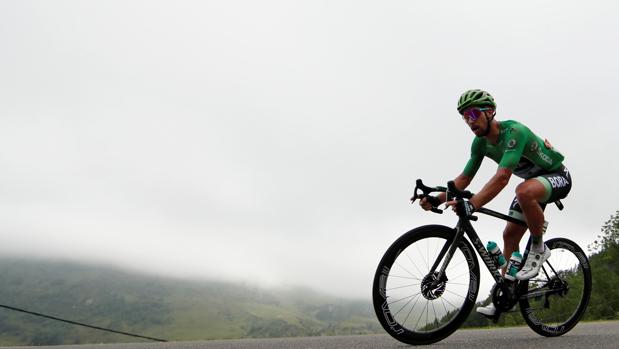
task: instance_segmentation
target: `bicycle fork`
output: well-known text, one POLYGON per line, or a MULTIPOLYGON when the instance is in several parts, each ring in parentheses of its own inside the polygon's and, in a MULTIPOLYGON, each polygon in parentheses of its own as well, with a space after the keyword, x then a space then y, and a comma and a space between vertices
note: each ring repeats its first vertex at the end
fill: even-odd
POLYGON ((464 230, 459 227, 458 225, 452 239, 446 241, 435 261, 428 273, 428 275, 436 275, 435 279, 429 286, 433 288, 438 286, 439 283, 448 281, 446 274, 446 270, 458 246, 464 235, 464 230), (436 270, 441 262, 443 262, 437 275, 436 270))

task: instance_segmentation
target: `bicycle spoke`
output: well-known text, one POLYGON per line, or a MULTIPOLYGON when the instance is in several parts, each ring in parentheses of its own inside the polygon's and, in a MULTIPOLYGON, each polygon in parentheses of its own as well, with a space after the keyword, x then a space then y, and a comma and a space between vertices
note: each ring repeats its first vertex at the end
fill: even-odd
POLYGON ((420 275, 423 277, 426 273, 421 272, 417 266, 417 263, 413 262, 413 261, 409 255, 407 251, 404 252, 404 253, 406 257, 407 257, 410 262, 415 268, 419 274, 420 275))
POLYGON ((455 309, 459 308, 459 307, 455 305, 445 298, 440 298, 443 300, 453 307, 455 309))
MULTIPOLYGON (((422 255, 422 259, 426 265, 426 269, 429 270, 430 268, 428 264, 425 260, 425 258, 423 258, 423 253, 419 250, 419 246, 417 244, 416 247, 420 255, 421 257, 422 255)), ((426 245, 427 247, 427 242, 426 245)))
POLYGON ((445 273, 447 273, 451 271, 456 268, 461 267, 460 265, 453 263, 451 263, 451 266, 446 269, 445 273))
POLYGON ((448 313, 447 308, 445 304, 445 298, 444 300, 441 296, 440 301, 441 299, 441 304, 442 304, 445 310, 446 315, 448 313))
POLYGON ((386 291, 390 291, 398 289, 406 288, 409 287, 418 286, 421 284, 410 284, 408 285, 400 286, 392 288, 386 289, 386 291))
POLYGON ((427 303, 426 301, 426 322, 425 320, 426 325, 423 327, 427 327, 427 325, 429 322, 429 304, 430 304, 432 303, 428 301, 427 303))
POLYGON ((423 316, 423 313, 427 307, 427 302, 426 305, 424 308, 424 310, 422 310, 421 314, 415 326, 415 328, 418 328, 418 325, 420 321, 423 316))
POLYGON ((468 284, 459 283, 455 283, 450 281, 446 282, 449 284, 447 285, 455 285, 468 286, 468 284))
POLYGON ((409 274, 413 277, 415 277, 415 275, 413 274, 400 264, 398 263, 396 263, 396 265, 403 269, 405 272, 409 274))
POLYGON ((406 299, 418 296, 421 293, 417 293, 417 294, 405 297, 397 300, 390 303, 387 304, 390 305, 391 305, 399 302, 406 299))
POLYGON ((463 299, 467 298, 463 296, 456 293, 449 291, 451 290, 446 289, 445 292, 447 292, 458 297, 462 299, 463 299))
POLYGON ((456 280, 464 276, 470 275, 469 271, 467 271, 463 273, 458 276, 450 279, 452 280, 456 280))
POLYGON ((403 322, 402 320, 402 325, 405 325, 412 312, 414 308, 414 305, 409 311, 406 317, 405 318, 403 322))
MULTIPOLYGON (((417 298, 415 297, 414 297, 405 304, 404 305, 402 308, 392 315, 394 316, 394 317, 398 315, 406 306, 412 302, 414 298, 417 298)), ((419 294, 416 295, 419 296, 419 294)))
POLYGON ((421 281, 423 280, 415 277, 408 277, 404 276, 392 275, 390 273, 389 278, 399 278, 413 280, 417 281, 421 281))

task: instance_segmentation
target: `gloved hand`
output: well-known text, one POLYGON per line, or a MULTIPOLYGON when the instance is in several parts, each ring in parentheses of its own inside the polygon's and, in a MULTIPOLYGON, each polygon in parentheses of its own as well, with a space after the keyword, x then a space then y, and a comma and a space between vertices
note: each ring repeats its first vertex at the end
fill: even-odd
POLYGON ((462 199, 457 199, 459 200, 452 200, 446 203, 447 206, 451 206, 453 210, 454 211, 460 216, 470 216, 474 213, 476 209, 472 203, 470 203, 470 201, 462 199))
POLYGON ((475 212, 475 208, 474 205, 467 200, 460 200, 458 201, 462 201, 462 205, 456 205, 455 207, 457 208, 456 212, 460 215, 470 216, 475 212), (459 210, 463 209, 463 212, 459 210))

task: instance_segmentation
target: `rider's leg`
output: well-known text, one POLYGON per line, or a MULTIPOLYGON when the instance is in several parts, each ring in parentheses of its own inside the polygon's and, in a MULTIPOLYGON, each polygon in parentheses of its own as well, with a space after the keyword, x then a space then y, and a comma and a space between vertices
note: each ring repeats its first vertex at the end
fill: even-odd
POLYGON ((544 204, 539 203, 548 201, 551 194, 551 189, 536 178, 529 179, 519 185, 516 190, 516 194, 518 202, 531 233, 531 246, 528 255, 521 268, 516 274, 516 278, 520 280, 527 280, 536 276, 539 272, 543 263, 550 257, 551 251, 545 247, 542 236, 543 232, 544 216, 543 208, 544 204))
POLYGON ((542 235, 543 234, 544 214, 543 210, 539 203, 548 199, 549 193, 544 185, 540 181, 535 178, 526 181, 517 186, 516 191, 516 196, 519 204, 531 233, 531 250, 535 252, 544 252, 543 238, 542 235))
MULTIPOLYGON (((527 227, 514 223, 508 222, 504 230, 503 234, 504 246, 503 253, 506 259, 509 260, 513 251, 519 251, 519 243, 521 240, 527 229, 527 227)), ((503 268, 502 273, 504 276, 505 272, 505 268, 503 268)))

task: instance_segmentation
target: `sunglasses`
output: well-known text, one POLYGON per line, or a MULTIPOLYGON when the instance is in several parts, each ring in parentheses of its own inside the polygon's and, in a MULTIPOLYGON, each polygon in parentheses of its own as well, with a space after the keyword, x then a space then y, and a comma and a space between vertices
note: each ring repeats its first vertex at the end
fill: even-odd
POLYGON ((491 109, 492 108, 481 108, 473 107, 475 108, 470 108, 466 110, 462 113, 463 119, 468 120, 474 122, 481 117, 483 111, 491 109))

